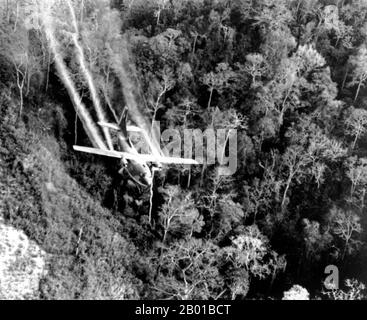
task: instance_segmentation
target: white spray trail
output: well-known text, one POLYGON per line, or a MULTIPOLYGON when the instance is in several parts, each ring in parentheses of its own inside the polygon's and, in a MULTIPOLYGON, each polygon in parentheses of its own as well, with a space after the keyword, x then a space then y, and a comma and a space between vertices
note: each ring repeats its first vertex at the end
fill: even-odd
MULTIPOLYGON (((96 112, 98 119, 98 121, 102 122, 106 122, 106 116, 103 109, 91 74, 86 65, 86 61, 83 49, 79 43, 78 39, 79 37, 79 31, 74 9, 71 4, 70 0, 66 0, 71 14, 71 16, 74 29, 74 33, 72 35, 73 42, 77 53, 77 58, 81 69, 84 76, 87 81, 88 85, 96 112)), ((106 139, 109 149, 113 151, 113 145, 112 141, 111 136, 107 128, 102 128, 102 130, 106 139)))
POLYGON ((145 102, 141 95, 141 92, 134 65, 130 61, 129 56, 128 43, 125 38, 121 38, 122 46, 119 46, 118 53, 114 52, 110 48, 110 57, 112 61, 112 65, 114 70, 117 75, 122 88, 123 94, 129 110, 129 114, 137 126, 139 126, 143 133, 145 139, 148 144, 153 155, 158 158, 162 157, 162 152, 159 143, 155 138, 153 133, 151 131, 151 124, 146 119, 140 111, 137 97, 140 97, 139 102, 145 105, 145 102))
POLYGON ((50 48, 54 56, 55 64, 58 72, 66 88, 73 103, 75 109, 77 113, 90 140, 94 147, 102 149, 107 151, 107 148, 102 138, 99 133, 98 129, 95 124, 91 116, 85 106, 81 101, 80 97, 71 78, 63 60, 58 50, 59 46, 58 42, 54 36, 55 32, 50 11, 50 4, 53 2, 43 1, 43 8, 40 10, 41 14, 41 19, 44 26, 44 30, 50 46, 50 48))

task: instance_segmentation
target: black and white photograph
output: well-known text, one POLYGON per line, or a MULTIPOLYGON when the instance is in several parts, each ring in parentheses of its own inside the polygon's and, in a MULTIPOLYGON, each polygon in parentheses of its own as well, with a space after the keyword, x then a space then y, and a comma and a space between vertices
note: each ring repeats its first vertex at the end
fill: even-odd
POLYGON ((147 320, 152 315, 162 319, 175 314, 231 316, 231 303, 246 305, 246 301, 323 300, 367 300, 367 0, 0 0, 0 300, 114 300, 135 301, 135 308, 119 308, 147 320), (175 309, 162 301, 180 302, 175 309))

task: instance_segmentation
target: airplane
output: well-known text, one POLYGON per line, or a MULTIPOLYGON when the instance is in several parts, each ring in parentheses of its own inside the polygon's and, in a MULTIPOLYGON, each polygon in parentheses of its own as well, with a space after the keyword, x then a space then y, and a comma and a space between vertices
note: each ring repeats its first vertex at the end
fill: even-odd
POLYGON ((128 173, 129 177, 139 185, 143 187, 151 186, 153 182, 154 171, 161 169, 163 164, 188 165, 198 165, 199 163, 192 159, 183 159, 185 158, 159 156, 151 154, 139 154, 129 138, 129 132, 144 133, 142 129, 136 126, 131 125, 127 125, 127 119, 128 109, 125 108, 119 122, 116 118, 116 123, 98 122, 98 126, 117 132, 118 136, 119 145, 122 151, 110 150, 105 150, 96 148, 86 147, 74 145, 73 148, 76 151, 119 159, 121 160, 121 168, 118 173, 123 174, 124 171, 128 173))

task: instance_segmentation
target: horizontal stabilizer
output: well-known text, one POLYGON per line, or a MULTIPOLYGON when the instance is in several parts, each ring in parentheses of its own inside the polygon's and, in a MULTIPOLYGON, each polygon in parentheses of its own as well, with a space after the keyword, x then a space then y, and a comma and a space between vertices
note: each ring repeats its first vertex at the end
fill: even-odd
MULTIPOLYGON (((111 129, 117 131, 121 131, 121 128, 116 124, 109 123, 103 122, 98 122, 98 124, 102 127, 111 129)), ((133 126, 127 126, 127 131, 130 132, 142 132, 142 131, 139 127, 133 126)))
POLYGON ((87 147, 73 146, 73 150, 77 151, 93 154, 121 159, 122 158, 130 160, 134 160, 138 162, 147 162, 167 164, 195 165, 200 164, 196 161, 191 159, 187 159, 171 157, 156 157, 152 155, 140 154, 134 154, 123 152, 105 150, 87 147))
POLYGON ((127 129, 127 131, 130 132, 142 132, 142 131, 139 127, 133 126, 129 126, 128 124, 127 129))
MULTIPOLYGON (((173 157, 159 157, 157 161, 153 161, 151 162, 156 162, 164 164, 169 164, 186 165, 197 165, 200 163, 192 159, 179 158, 173 157)), ((154 158, 153 156, 152 158, 154 158)))
POLYGON ((118 125, 104 122, 98 122, 98 126, 99 125, 102 127, 110 129, 117 131, 120 131, 121 130, 119 126, 118 125))

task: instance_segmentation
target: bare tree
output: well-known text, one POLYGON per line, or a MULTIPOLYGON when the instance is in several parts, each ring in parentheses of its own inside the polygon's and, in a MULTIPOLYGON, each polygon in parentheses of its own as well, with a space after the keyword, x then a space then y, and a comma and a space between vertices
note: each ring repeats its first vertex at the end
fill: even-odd
POLYGON ((27 76, 28 54, 21 54, 20 57, 19 62, 13 61, 13 64, 15 68, 16 72, 17 86, 19 91, 20 99, 20 105, 19 116, 21 116, 23 108, 24 100, 24 94, 23 92, 27 77, 27 76))
POLYGON ((153 111, 152 124, 152 128, 156 118, 158 110, 162 108, 162 106, 161 102, 164 95, 174 87, 175 83, 174 77, 172 71, 165 69, 162 76, 162 80, 158 85, 158 94, 155 102, 153 106, 152 107, 153 111))
POLYGON ((348 160, 347 164, 348 168, 347 175, 351 182, 350 196, 347 200, 358 207, 359 207, 359 201, 361 201, 360 209, 363 210, 364 206, 364 199, 367 192, 367 160, 362 158, 358 159, 357 157, 353 157, 348 160), (357 199, 357 202, 354 201, 357 199))
MULTIPOLYGON (((160 19, 162 11, 165 9, 168 2, 168 0, 156 0, 158 7, 155 12, 155 17, 156 15, 157 19, 156 25, 158 26, 160 22, 160 19)), ((131 4, 130 5, 131 7, 131 4)))
POLYGON ((160 297, 167 299, 178 299, 182 300, 199 299, 207 299, 212 298, 216 299, 223 294, 224 283, 221 279, 217 266, 217 260, 221 250, 213 244, 208 242, 205 243, 201 240, 193 239, 177 242, 168 247, 164 248, 160 265, 160 272, 153 288, 158 292, 160 297))
POLYGON ((367 79, 367 49, 364 45, 359 49, 358 53, 350 58, 349 62, 353 68, 352 75, 352 80, 349 84, 349 88, 351 86, 357 85, 356 93, 353 101, 357 101, 360 91, 362 87, 365 83, 367 79))
POLYGON ((354 235, 362 232, 362 229, 359 216, 351 211, 345 211, 339 208, 334 207, 331 211, 332 218, 333 224, 332 229, 333 233, 339 237, 340 239, 344 241, 344 247, 341 258, 344 259, 346 253, 351 253, 357 249, 360 246, 361 242, 355 239, 354 240, 354 235))
POLYGON ((354 137, 354 140, 352 144, 352 149, 354 149, 359 139, 367 130, 367 111, 363 109, 351 107, 351 111, 349 116, 346 120, 347 130, 348 133, 354 137))
POLYGON ((184 194, 178 187, 170 186, 166 190, 162 190, 165 194, 166 201, 162 207, 159 214, 159 222, 163 229, 162 243, 167 245, 168 236, 170 233, 174 235, 176 233, 183 234, 189 238, 191 238, 194 232, 199 231, 202 225, 202 218, 196 208, 190 194, 184 194))

